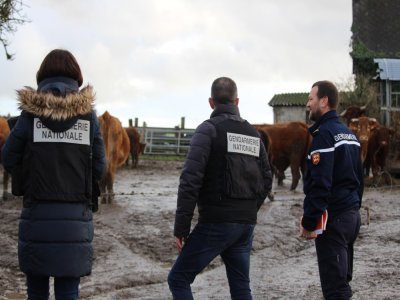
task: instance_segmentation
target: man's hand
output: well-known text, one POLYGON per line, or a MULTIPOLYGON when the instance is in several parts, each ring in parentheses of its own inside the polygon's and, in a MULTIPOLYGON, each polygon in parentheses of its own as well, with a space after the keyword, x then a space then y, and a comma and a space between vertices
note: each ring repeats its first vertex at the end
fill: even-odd
POLYGON ((302 225, 302 217, 300 220, 300 236, 304 238, 310 240, 310 239, 314 239, 318 236, 317 235, 314 231, 309 231, 305 229, 302 225))
POLYGON ((310 239, 314 239, 318 236, 317 235, 314 231, 309 231, 305 229, 300 225, 300 236, 304 238, 310 240, 310 239))
POLYGON ((185 238, 181 237, 175 237, 175 242, 178 249, 179 253, 181 253, 181 251, 185 242, 185 238))

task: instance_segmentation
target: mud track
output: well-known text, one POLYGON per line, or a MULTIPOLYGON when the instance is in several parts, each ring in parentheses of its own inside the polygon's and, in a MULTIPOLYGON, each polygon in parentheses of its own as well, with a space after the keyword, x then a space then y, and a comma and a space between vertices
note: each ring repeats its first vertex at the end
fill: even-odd
MULTIPOLYGON (((177 191, 182 162, 169 162, 142 160, 137 169, 125 168, 118 171, 115 186, 115 201, 109 205, 102 205, 100 213, 95 214, 94 264, 91 276, 81 279, 80 299, 171 299, 166 280, 168 272, 177 254, 172 233, 177 191)), ((295 192, 289 192, 290 176, 284 182, 284 187, 274 187, 276 201, 265 203, 259 212, 252 252, 251 271, 251 283, 254 299, 322 299, 319 283, 318 270, 313 242, 301 240, 298 235, 298 221, 302 213, 302 202, 303 196, 300 185, 295 192)), ((400 209, 399 189, 366 189, 363 203, 362 216, 363 225, 356 245, 354 279, 352 283, 354 294, 353 299, 397 299, 400 282, 400 209), (369 207, 370 218, 367 225, 367 211, 364 207, 369 207)), ((19 198, 0 202, 0 299, 26 299, 24 276, 18 269, 17 252, 17 239, 18 221, 21 204, 19 198)), ((192 287, 195 299, 229 299, 229 290, 223 264, 221 259, 217 259, 197 277, 192 287)))

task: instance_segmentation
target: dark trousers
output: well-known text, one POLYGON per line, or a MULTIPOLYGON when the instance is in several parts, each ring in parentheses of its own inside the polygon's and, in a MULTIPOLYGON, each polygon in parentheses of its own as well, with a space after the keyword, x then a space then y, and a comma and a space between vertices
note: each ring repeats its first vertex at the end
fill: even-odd
POLYGON ((352 279, 353 263, 354 243, 358 235, 360 227, 360 214, 358 209, 354 209, 343 213, 328 220, 326 231, 321 235, 319 235, 315 241, 321 285, 323 293, 325 299, 351 299, 352 293, 349 283, 352 279))
POLYGON ((185 244, 181 252, 171 270, 168 277, 168 283, 174 299, 183 299, 181 300, 193 299, 192 293, 190 285, 198 274, 216 257, 220 255, 224 262, 228 279, 232 299, 252 299, 250 287, 249 271, 250 267, 250 254, 252 246, 253 237, 253 233, 255 225, 250 224, 224 223, 222 224, 197 224, 185 244))
MULTIPOLYGON (((78 299, 79 288, 80 278, 68 277, 66 278, 54 278, 54 288, 55 296, 56 300, 74 300, 78 299)), ((47 300, 49 297, 49 276, 40 276, 30 275, 26 274, 27 282, 27 286, 28 300, 47 300)))

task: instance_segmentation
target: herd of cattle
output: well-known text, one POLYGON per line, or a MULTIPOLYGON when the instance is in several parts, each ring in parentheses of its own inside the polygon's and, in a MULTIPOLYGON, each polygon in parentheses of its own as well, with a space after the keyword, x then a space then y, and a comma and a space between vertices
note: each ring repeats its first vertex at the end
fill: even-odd
POLYGON ((365 107, 360 108, 358 107, 350 107, 340 114, 346 121, 348 126, 357 136, 361 145, 361 159, 363 163, 365 171, 365 175, 369 175, 370 168, 372 170, 373 178, 376 179, 379 172, 385 170, 385 165, 389 152, 390 142, 396 132, 391 128, 386 127, 380 124, 375 118, 371 118, 365 115, 365 107))
MULTIPOLYGON (((311 144, 312 138, 308 131, 308 125, 301 122, 288 122, 290 123, 276 124, 272 125, 266 124, 260 124, 254 125, 259 132, 262 140, 266 146, 272 167, 277 180, 278 185, 282 185, 283 179, 285 178, 284 171, 290 166, 292 177, 291 190, 296 189, 300 178, 300 172, 304 178, 306 167, 306 155, 311 144)), ((376 119, 366 116, 366 107, 361 107, 351 106, 340 114, 348 126, 356 134, 361 146, 361 160, 364 167, 365 175, 369 176, 370 169, 372 170, 373 180, 375 184, 380 171, 385 171, 385 165, 389 152, 390 141, 394 137, 395 131, 380 124, 376 119)))
MULTIPOLYGON (((258 124, 254 125, 259 132, 268 154, 278 185, 282 185, 285 177, 285 170, 290 167, 292 177, 291 190, 295 190, 301 177, 304 177, 306 169, 306 156, 312 140, 311 136, 308 132, 308 124, 301 122, 291 122, 279 124, 258 124)), ((119 119, 106 112, 98 118, 105 145, 107 165, 107 173, 100 183, 103 203, 109 203, 114 199, 113 184, 116 170, 124 164, 128 164, 131 155, 133 168, 137 166, 139 155, 143 153, 145 145, 141 140, 139 132, 134 127, 124 128, 119 119)), ((368 176, 371 168, 374 180, 379 172, 385 170, 385 162, 388 156, 390 140, 394 135, 394 130, 381 125, 376 119, 365 116, 365 107, 352 107, 348 108, 341 114, 347 125, 357 136, 361 145, 361 157, 365 170, 365 175, 368 176)), ((10 132, 11 121, 0 117, 0 149, 4 144, 10 132)), ((8 176, 4 171, 3 188, 3 198, 7 190, 8 176)))

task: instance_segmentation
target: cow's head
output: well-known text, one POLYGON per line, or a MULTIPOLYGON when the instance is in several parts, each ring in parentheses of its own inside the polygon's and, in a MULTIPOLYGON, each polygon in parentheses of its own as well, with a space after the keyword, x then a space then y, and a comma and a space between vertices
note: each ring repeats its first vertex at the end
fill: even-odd
POLYGON ((352 119, 357 118, 363 116, 365 116, 366 106, 359 107, 357 106, 350 106, 341 113, 340 116, 346 120, 346 123, 348 126, 352 119))
POLYGON ((349 128, 355 133, 359 140, 361 145, 361 159, 363 163, 365 159, 367 154, 368 146, 368 141, 370 137, 372 132, 378 127, 379 127, 379 124, 375 118, 364 117, 361 117, 357 118, 352 118, 349 124, 349 128))
POLYGON ((370 135, 372 131, 376 129, 379 125, 378 121, 374 118, 364 117, 362 117, 358 118, 352 118, 349 124, 349 127, 357 136, 360 141, 368 141, 370 135))

